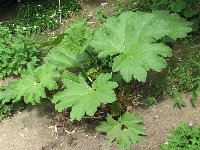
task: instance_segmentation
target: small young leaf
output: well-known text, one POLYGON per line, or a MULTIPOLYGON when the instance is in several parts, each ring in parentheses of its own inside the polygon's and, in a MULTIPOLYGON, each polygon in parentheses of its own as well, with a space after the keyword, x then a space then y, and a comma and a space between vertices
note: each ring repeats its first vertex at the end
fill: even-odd
POLYGON ((122 117, 117 120, 114 120, 111 115, 109 115, 107 116, 107 120, 106 122, 102 122, 96 129, 100 132, 106 132, 109 143, 111 143, 115 140, 121 150, 126 148, 129 149, 131 145, 131 144, 135 144, 141 141, 141 135, 146 135, 144 128, 141 124, 143 120, 141 116, 131 114, 127 112, 122 116, 122 117))
POLYGON ((88 27, 86 26, 84 22, 77 22, 79 23, 75 23, 68 28, 65 32, 66 34, 63 39, 61 43, 62 46, 69 51, 71 51, 75 53, 83 53, 88 45, 89 40, 92 33, 92 30, 88 27))
POLYGON ((186 4, 185 0, 175 0, 177 1, 172 1, 170 4, 170 9, 174 12, 180 12, 185 8, 186 4))
POLYGON ((181 96, 179 92, 176 88, 173 88, 172 93, 173 100, 174 106, 175 108, 177 106, 180 110, 182 107, 186 107, 186 102, 185 101, 181 96))
POLYGON ((40 47, 41 48, 49 46, 55 46, 60 44, 61 43, 63 39, 66 34, 67 33, 64 33, 59 35, 52 41, 48 41, 41 44, 40 47))
POLYGON ((22 73, 22 71, 26 68, 27 64, 31 62, 35 66, 37 65, 37 61, 35 61, 35 57, 39 56, 40 52, 39 52, 36 40, 31 36, 26 34, 26 32, 18 28, 15 29, 12 34, 11 30, 6 27, 4 27, 0 26, 0 74, 0 79, 5 78, 3 77, 15 74, 13 75, 18 75, 22 73))

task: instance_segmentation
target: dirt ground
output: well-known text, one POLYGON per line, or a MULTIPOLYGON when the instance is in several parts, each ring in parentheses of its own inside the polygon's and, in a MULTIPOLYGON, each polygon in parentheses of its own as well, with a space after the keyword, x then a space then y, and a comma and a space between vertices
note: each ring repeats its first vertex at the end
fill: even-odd
MULTIPOLYGON (((16 113, 12 118, 4 120, 0 125, 0 149, 3 150, 95 150, 117 150, 116 145, 110 148, 107 145, 106 139, 105 135, 96 132, 93 128, 93 123, 89 124, 81 125, 73 124, 68 118, 67 121, 71 124, 62 129, 62 126, 57 126, 52 120, 56 119, 51 117, 56 115, 52 115, 53 109, 49 103, 45 102, 37 107, 28 107, 25 111, 16 113)), ((170 133, 180 122, 185 121, 191 121, 195 124, 200 123, 200 107, 194 108, 192 107, 190 101, 190 95, 186 94, 181 95, 186 99, 187 103, 187 107, 181 109, 173 108, 172 100, 168 99, 158 104, 145 109, 139 108, 135 108, 134 112, 136 112, 144 117, 144 125, 146 129, 148 135, 144 137, 141 143, 133 146, 131 150, 158 150, 161 143, 165 143, 166 139, 165 140, 166 134, 170 133)))

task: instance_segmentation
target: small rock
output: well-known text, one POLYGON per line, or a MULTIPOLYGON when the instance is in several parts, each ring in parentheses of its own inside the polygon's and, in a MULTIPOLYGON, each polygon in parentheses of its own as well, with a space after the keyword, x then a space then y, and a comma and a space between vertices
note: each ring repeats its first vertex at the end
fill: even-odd
POLYGON ((85 137, 88 137, 90 135, 85 135, 85 137))

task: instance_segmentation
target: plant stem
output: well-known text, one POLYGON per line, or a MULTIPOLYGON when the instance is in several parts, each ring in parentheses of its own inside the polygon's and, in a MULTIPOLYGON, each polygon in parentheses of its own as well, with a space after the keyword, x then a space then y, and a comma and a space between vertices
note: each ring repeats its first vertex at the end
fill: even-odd
POLYGON ((200 47, 200 45, 196 45, 189 48, 194 49, 200 47))
POLYGON ((82 66, 81 68, 83 72, 87 77, 92 84, 93 80, 89 77, 91 76, 88 76, 88 75, 84 68, 82 66))
POLYGON ((92 54, 88 51, 86 49, 86 52, 90 58, 91 58, 93 63, 96 65, 97 70, 102 70, 101 66, 99 66, 96 60, 92 54))
POLYGON ((62 34, 62 15, 61 4, 61 0, 58 1, 59 4, 58 9, 59 7, 58 13, 59 11, 59 17, 60 27, 60 31, 62 34))

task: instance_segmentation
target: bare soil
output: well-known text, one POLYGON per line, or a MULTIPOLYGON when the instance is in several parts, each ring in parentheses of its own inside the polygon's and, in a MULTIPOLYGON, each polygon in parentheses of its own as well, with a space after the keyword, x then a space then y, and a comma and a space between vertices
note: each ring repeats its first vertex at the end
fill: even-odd
MULTIPOLYGON (((36 107, 30 106, 23 112, 18 112, 11 118, 3 121, 0 125, 0 149, 3 150, 95 150, 116 150, 117 148, 115 144, 112 148, 107 147, 106 135, 101 134, 94 131, 95 122, 85 123, 81 123, 79 124, 71 122, 70 119, 66 118, 65 122, 67 125, 65 124, 65 128, 60 124, 55 123, 55 119, 61 119, 59 114, 52 114, 54 108, 47 102, 45 102, 40 105, 36 107)), ((144 117, 144 125, 146 129, 148 135, 144 137, 141 143, 133 146, 131 150, 158 150, 161 143, 165 143, 166 139, 166 135, 172 131, 180 122, 184 121, 188 122, 191 121, 195 124, 200 123, 200 107, 194 108, 192 107, 190 101, 191 96, 187 94, 182 94, 183 98, 185 98, 187 103, 187 107, 181 109, 173 108, 172 100, 170 99, 165 100, 158 104, 147 108, 141 108, 137 107, 132 111, 139 114, 144 117)), ((200 101, 200 97, 198 100, 200 101)))

